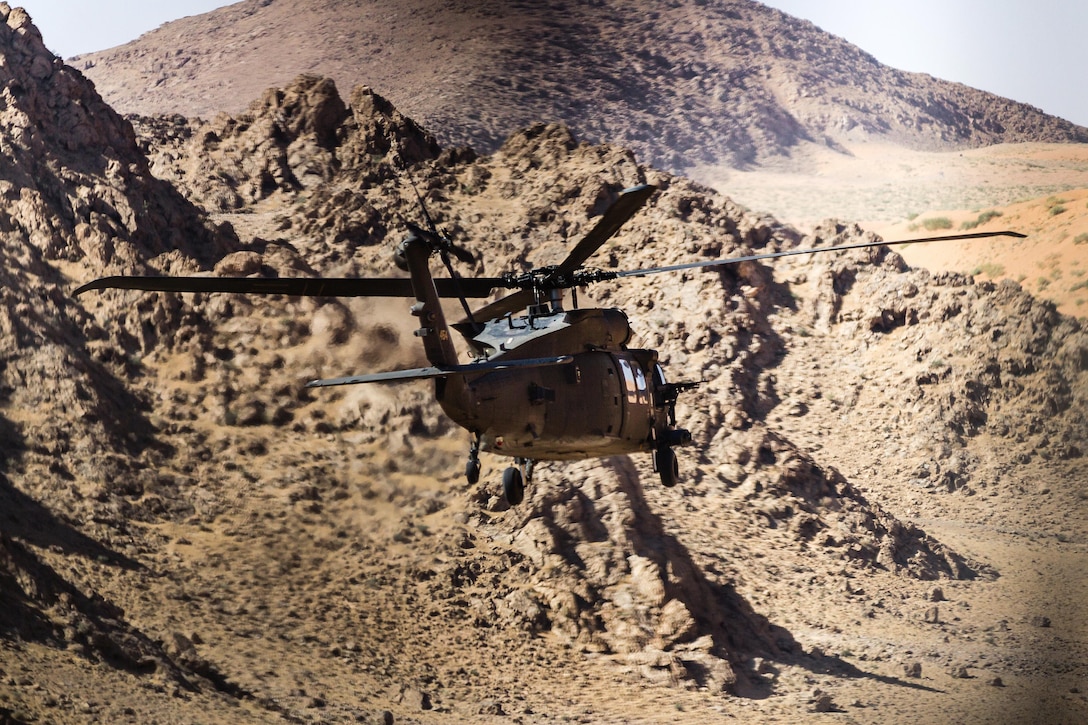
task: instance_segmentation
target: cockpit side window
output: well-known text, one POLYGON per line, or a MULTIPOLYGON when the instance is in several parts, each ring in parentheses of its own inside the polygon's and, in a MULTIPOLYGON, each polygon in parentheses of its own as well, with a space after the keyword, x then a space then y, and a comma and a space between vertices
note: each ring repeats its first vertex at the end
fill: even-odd
POLYGON ((638 364, 632 365, 628 360, 620 358, 619 362, 622 373, 628 402, 634 404, 649 404, 650 398, 647 382, 644 372, 638 364))
POLYGON ((637 393, 634 376, 631 366, 628 360, 620 358, 619 362, 623 378, 624 386, 629 403, 637 403, 637 393))

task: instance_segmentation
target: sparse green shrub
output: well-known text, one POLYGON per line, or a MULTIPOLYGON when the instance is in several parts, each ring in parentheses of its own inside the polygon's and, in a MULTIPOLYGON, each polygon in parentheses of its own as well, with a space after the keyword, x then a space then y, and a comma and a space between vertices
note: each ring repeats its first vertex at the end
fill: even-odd
POLYGON ((932 231, 952 229, 953 225, 952 221, 946 217, 936 217, 923 220, 922 224, 926 230, 932 231))
POLYGON ((1039 277, 1037 280, 1037 284, 1039 291, 1045 291, 1049 287, 1050 283, 1050 279, 1045 277, 1039 277))
POLYGON ((1004 275, 1006 271, 1005 267, 998 263, 983 263, 971 271, 972 276, 982 274, 992 278, 998 277, 1004 275))
POLYGON ((965 230, 969 230, 986 223, 997 217, 1003 216, 1002 212, 995 210, 990 210, 979 214, 976 220, 963 222, 961 228, 965 230))
POLYGON ((1080 234, 1074 238, 1074 244, 1077 245, 1088 244, 1088 232, 1080 234))
POLYGON ((1067 210, 1064 204, 1066 204, 1068 200, 1054 196, 1052 196, 1047 198, 1045 203, 1049 214, 1053 216, 1063 213, 1067 210))

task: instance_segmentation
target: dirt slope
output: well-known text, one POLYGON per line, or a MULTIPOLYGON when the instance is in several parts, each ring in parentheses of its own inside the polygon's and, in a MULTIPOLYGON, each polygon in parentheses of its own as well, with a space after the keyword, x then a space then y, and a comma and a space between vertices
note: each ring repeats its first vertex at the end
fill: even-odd
POLYGON ((1088 167, 1088 144, 1007 144, 961 152, 918 152, 881 144, 855 145, 849 158, 827 152, 813 157, 804 172, 704 170, 713 185, 751 208, 766 211, 805 230, 830 217, 856 220, 885 239, 907 239, 968 231, 1014 230, 1029 235, 1025 240, 996 239, 936 245, 920 245, 898 248, 909 263, 935 271, 958 272, 992 280, 1013 279, 1037 296, 1053 301, 1063 313, 1085 317, 1088 291, 1083 279, 1088 267, 1088 203, 1084 189, 1088 167))
POLYGON ((443 145, 469 145, 483 152, 493 152, 510 133, 537 122, 563 122, 588 141, 618 143, 635 151, 640 161, 675 172, 715 163, 736 167, 792 162, 807 149, 843 149, 859 141, 880 141, 927 150, 974 147, 1003 142, 1088 141, 1088 131, 1024 105, 960 85, 886 67, 858 48, 805 22, 749 0, 601 2, 434 3, 427 0, 363 2, 350 0, 246 0, 213 12, 169 23, 127 45, 72 59, 114 107, 126 113, 213 117, 220 111, 238 113, 267 87, 282 86, 302 72, 331 76, 346 95, 357 84, 369 85, 434 132, 443 145))
POLYGON ((322 78, 307 78, 262 96, 243 114, 206 123, 174 118, 141 121, 139 135, 101 105, 84 132, 106 170, 79 171, 88 156, 65 144, 64 120, 100 99, 49 54, 15 10, 0 27, 5 78, 4 144, 17 171, 8 197, 29 200, 0 227, 8 276, 0 370, 4 448, 0 485, 0 711, 9 721, 494 722, 853 719, 1080 721, 1086 716, 1084 607, 1088 338, 1079 323, 1016 288, 909 269, 888 250, 815 258, 597 288, 592 296, 627 310, 642 344, 659 349, 671 377, 706 381, 677 410, 697 442, 684 452, 684 484, 663 490, 645 460, 622 458, 543 467, 524 505, 511 510, 498 497, 499 458, 486 459, 483 483, 468 487, 462 475, 467 438, 440 415, 426 386, 359 387, 311 395, 300 386, 309 378, 419 363, 403 308, 376 302, 105 293, 72 300, 74 284, 121 269, 273 275, 389 273, 389 248, 418 206, 394 166, 405 161, 438 221, 479 252, 487 273, 555 262, 593 224, 602 202, 633 183, 652 182, 662 190, 597 258, 604 267, 647 265, 863 237, 861 229, 832 224, 809 238, 691 182, 641 165, 622 147, 581 144, 561 125, 537 125, 512 135, 494 155, 447 149, 381 97, 360 88, 345 103, 322 78), (103 230, 100 247, 82 240, 83 226, 103 230))

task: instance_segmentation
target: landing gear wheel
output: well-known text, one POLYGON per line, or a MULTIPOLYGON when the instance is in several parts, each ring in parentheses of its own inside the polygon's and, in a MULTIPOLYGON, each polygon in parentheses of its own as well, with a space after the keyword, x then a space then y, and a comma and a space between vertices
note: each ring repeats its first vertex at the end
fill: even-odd
POLYGON ((480 448, 479 435, 475 432, 472 437, 469 454, 469 459, 466 464, 465 473, 467 481, 471 485, 476 485, 480 479, 481 465, 479 459, 479 452, 480 448))
POLYGON ((516 467, 509 467, 504 470, 503 477, 503 489, 504 497, 511 506, 519 505, 524 500, 524 484, 521 471, 516 467))
POLYGON ((479 481, 481 470, 481 465, 479 459, 471 459, 466 463, 465 474, 467 480, 470 485, 476 485, 479 481))
POLYGON ((675 486, 679 479, 679 470, 677 457, 672 448, 668 447, 663 447, 658 449, 656 459, 657 467, 662 485, 668 488, 675 486))

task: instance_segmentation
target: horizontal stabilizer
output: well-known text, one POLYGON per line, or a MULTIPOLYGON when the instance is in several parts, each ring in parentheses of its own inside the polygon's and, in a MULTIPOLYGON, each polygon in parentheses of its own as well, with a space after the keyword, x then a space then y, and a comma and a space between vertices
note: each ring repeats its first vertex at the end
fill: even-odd
POLYGON ((499 360, 452 366, 419 368, 330 379, 315 380, 308 383, 306 387, 311 388, 378 382, 398 382, 410 380, 447 377, 461 375, 469 375, 500 370, 549 366, 565 364, 573 361, 573 356, 558 356, 557 357, 509 360, 499 360))

